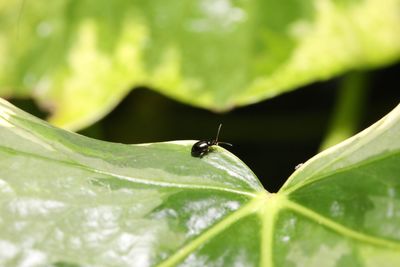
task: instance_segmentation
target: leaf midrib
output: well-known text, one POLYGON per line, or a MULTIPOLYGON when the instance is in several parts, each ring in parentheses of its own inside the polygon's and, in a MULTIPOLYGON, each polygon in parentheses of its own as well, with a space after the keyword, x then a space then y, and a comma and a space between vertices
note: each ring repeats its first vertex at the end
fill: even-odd
POLYGON ((210 227, 197 237, 190 241, 182 247, 175 253, 162 262, 157 265, 157 267, 167 267, 174 266, 184 260, 188 255, 210 239, 214 237, 225 230, 236 222, 243 218, 252 214, 258 214, 262 222, 262 230, 260 258, 260 266, 265 267, 273 267, 273 256, 272 245, 274 236, 273 231, 280 211, 286 210, 290 210, 307 218, 312 221, 317 223, 345 237, 348 237, 354 240, 376 246, 383 247, 400 251, 400 243, 378 237, 374 237, 370 235, 356 231, 319 214, 288 199, 284 194, 271 194, 266 191, 260 193, 239 209, 228 215, 220 221, 210 227))
POLYGON ((260 203, 264 203, 265 196, 269 194, 267 191, 260 193, 239 209, 233 212, 206 230, 201 234, 182 247, 175 253, 164 261, 160 263, 157 267, 165 267, 174 266, 181 261, 186 258, 189 254, 207 241, 223 231, 236 222, 245 217, 249 215, 257 212, 260 208, 260 203))

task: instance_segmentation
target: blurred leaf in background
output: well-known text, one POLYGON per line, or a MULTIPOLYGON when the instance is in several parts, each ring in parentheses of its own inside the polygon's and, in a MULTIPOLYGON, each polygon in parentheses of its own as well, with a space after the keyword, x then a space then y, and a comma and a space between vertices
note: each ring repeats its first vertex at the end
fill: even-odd
POLYGON ((134 87, 144 85, 185 103, 218 111, 228 110, 236 106, 257 102, 314 81, 326 79, 352 69, 362 69, 382 66, 397 61, 400 56, 400 0, 316 0, 312 1, 246 0, 239 1, 223 0, 172 1, 84 0, 37 1, 21 0, 17 1, 1 1, 0 6, 0 95, 4 97, 32 97, 52 113, 51 122, 62 127, 76 130, 91 124, 109 112, 134 87))

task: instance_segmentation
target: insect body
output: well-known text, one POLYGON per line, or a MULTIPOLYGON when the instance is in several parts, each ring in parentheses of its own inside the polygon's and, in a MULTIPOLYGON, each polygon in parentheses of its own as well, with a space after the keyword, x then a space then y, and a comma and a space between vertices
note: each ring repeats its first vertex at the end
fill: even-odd
POLYGON ((194 157, 200 157, 200 158, 209 152, 211 147, 215 145, 224 144, 232 146, 232 144, 224 142, 218 142, 218 139, 220 131, 222 124, 220 124, 218 128, 217 135, 215 139, 213 140, 207 140, 209 141, 204 140, 196 142, 192 147, 191 151, 191 155, 194 157))

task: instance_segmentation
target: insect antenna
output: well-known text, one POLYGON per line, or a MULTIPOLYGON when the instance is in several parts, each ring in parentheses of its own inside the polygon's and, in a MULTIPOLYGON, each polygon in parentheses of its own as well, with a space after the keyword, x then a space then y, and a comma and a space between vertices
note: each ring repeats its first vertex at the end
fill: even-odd
POLYGON ((220 132, 222 125, 222 123, 220 123, 218 129, 216 137, 216 139, 211 142, 216 145, 222 144, 226 145, 233 146, 232 144, 225 142, 219 142, 218 140, 220 132))
POLYGON ((233 144, 225 142, 217 142, 217 145, 221 144, 231 146, 232 148, 233 144))
POLYGON ((222 125, 222 123, 220 123, 218 128, 217 133, 215 140, 213 140, 213 143, 218 144, 218 140, 220 132, 222 125))

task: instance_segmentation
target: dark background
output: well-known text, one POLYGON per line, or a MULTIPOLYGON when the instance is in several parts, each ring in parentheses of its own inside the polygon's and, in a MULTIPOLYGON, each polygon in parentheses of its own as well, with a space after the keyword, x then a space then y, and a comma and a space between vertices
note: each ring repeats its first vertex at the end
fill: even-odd
MULTIPOLYGON (((145 88, 136 88, 109 114, 99 122, 79 133, 102 140, 123 143, 143 143, 176 140, 199 139, 214 139, 219 122, 223 124, 219 141, 231 142, 234 146, 227 148, 244 161, 260 179, 266 189, 271 192, 276 192, 294 170, 296 165, 305 161, 317 153, 329 125, 342 76, 328 81, 315 83, 257 104, 239 108, 223 114, 216 114, 209 111, 182 104, 145 88)), ((368 84, 365 107, 358 129, 362 130, 381 118, 390 111, 399 103, 400 97, 399 84, 400 64, 367 73, 368 84)), ((44 118, 48 115, 39 109, 32 100, 13 99, 11 102, 23 109, 37 116, 44 118)))

